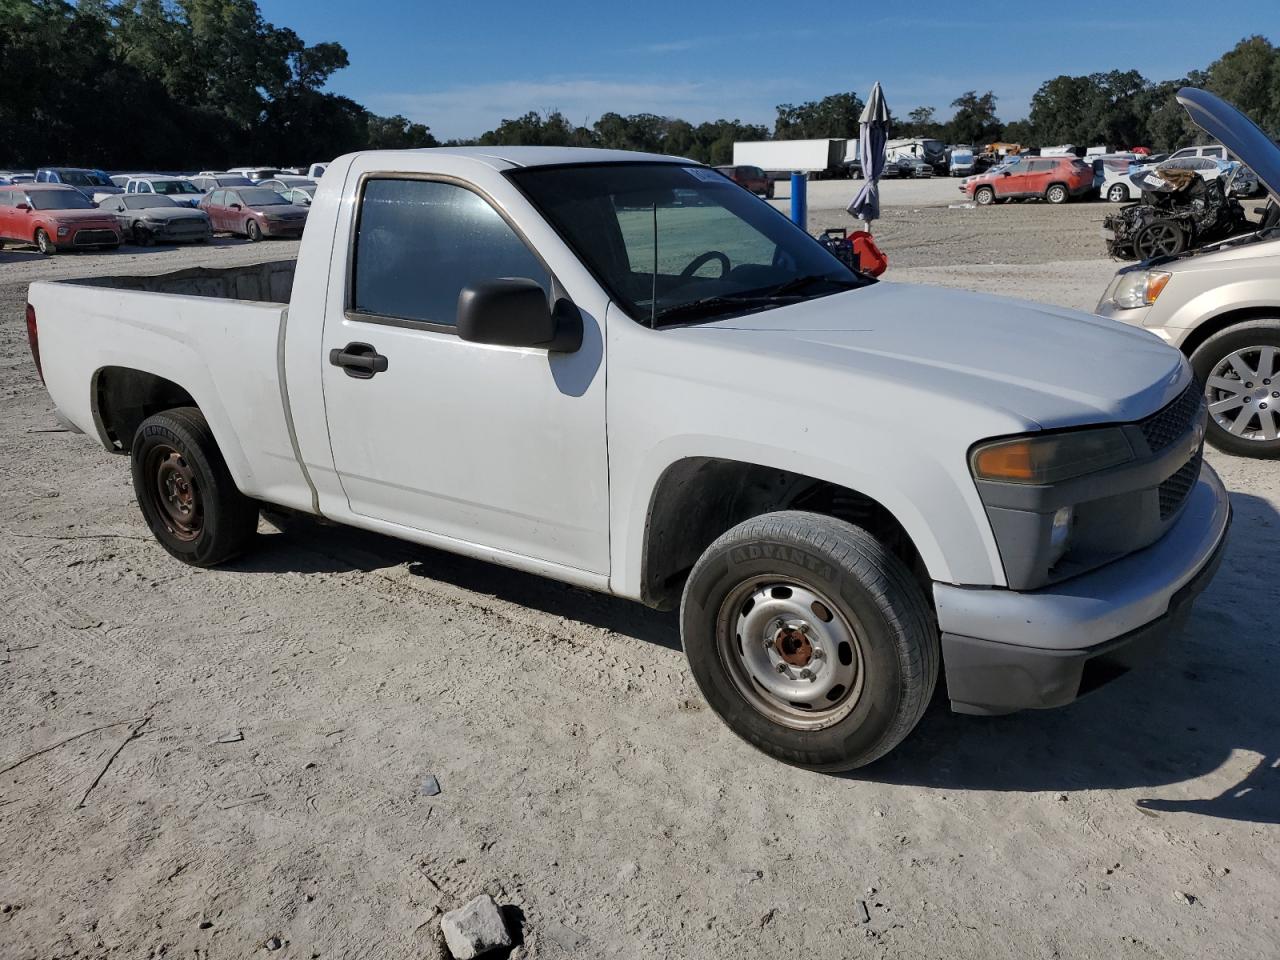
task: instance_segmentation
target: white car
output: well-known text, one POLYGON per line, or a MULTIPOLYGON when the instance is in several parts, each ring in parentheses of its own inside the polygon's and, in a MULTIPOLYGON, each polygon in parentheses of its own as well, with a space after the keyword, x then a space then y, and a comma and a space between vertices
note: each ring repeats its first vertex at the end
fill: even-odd
POLYGON ((124 190, 125 195, 139 194, 167 196, 181 206, 194 208, 198 206, 204 191, 188 178, 175 176, 145 175, 130 177, 126 183, 124 190))
POLYGON ((1157 164, 1145 166, 1134 165, 1126 169, 1107 168, 1099 192, 1101 197, 1111 202, 1119 203, 1139 199, 1140 191, 1129 179, 1131 174, 1152 170, 1158 171, 1170 169, 1192 169, 1205 180, 1221 177, 1229 181, 1231 193, 1238 196, 1251 196, 1259 190, 1257 175, 1250 169, 1237 161, 1218 160, 1207 156, 1195 157, 1172 157, 1157 164))
MULTIPOLYGON (((296 260, 158 276, 32 283, 26 324, 54 405, 75 427, 128 458, 143 519, 163 548, 185 563, 211 567, 255 546, 259 507, 269 503, 668 609, 680 608, 680 631, 693 675, 711 706, 742 738, 784 762, 822 770, 856 768, 890 752, 919 722, 943 670, 954 709, 979 715, 1062 705, 1122 673, 1173 633, 1215 571, 1231 516, 1226 490, 1201 455, 1204 410, 1187 360, 1151 335, 1087 314, 972 293, 878 281, 847 268, 801 228, 711 168, 678 158, 621 151, 520 146, 363 152, 338 158, 319 186, 296 260)), ((468 650, 483 671, 485 650, 468 650)))
MULTIPOLYGON (((1187 355, 1203 390, 1209 413, 1207 440, 1226 452, 1253 457, 1280 457, 1280 226, 1273 206, 1257 232, 1185 253, 1134 265, 1118 272, 1096 309, 1099 314, 1150 331, 1187 355)), ((1273 204, 1280 202, 1280 149, 1265 134, 1231 106, 1202 91, 1183 91, 1178 98, 1190 106, 1193 119, 1247 160, 1269 192, 1273 204)))

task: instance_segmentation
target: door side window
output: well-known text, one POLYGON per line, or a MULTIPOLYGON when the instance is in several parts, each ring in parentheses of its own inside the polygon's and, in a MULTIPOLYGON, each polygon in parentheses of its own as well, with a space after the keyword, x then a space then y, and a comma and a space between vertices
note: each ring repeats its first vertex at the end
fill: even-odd
POLYGON ((1222 159, 1224 158, 1224 147, 1209 147, 1204 150, 1203 155, 1207 157, 1212 157, 1222 159))
POLYGON ((548 271, 495 209, 477 193, 449 182, 401 179, 370 179, 362 192, 354 246, 349 309, 357 313, 450 327, 455 326, 458 295, 464 286, 499 278, 526 278, 536 280, 548 293, 552 287, 548 271))

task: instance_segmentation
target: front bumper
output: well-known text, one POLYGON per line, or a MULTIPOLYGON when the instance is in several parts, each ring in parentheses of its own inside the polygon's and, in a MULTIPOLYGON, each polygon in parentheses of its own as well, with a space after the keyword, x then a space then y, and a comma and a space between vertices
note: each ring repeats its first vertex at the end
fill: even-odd
POLYGON ((998 714, 1024 709, 1060 707, 1126 672, 1141 661, 1151 658, 1184 623, 1196 596, 1208 585, 1220 563, 1231 515, 1229 496, 1215 472, 1205 463, 1178 522, 1156 543, 1095 571, 1043 589, 1025 592, 934 584, 948 692, 954 710, 961 713, 998 714))
POLYGON ((262 223, 262 229, 265 236, 281 238, 296 238, 301 236, 305 227, 306 219, 274 222, 268 220, 262 223))

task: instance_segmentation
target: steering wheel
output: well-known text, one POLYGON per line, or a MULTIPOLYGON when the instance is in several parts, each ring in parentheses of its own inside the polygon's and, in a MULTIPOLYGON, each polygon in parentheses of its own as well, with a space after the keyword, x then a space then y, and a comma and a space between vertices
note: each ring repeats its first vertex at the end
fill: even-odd
POLYGON ((700 267, 713 260, 718 260, 721 265, 721 279, 731 271, 730 259, 722 252, 713 250, 705 252, 697 257, 683 269, 680 275, 681 278, 691 278, 700 267))

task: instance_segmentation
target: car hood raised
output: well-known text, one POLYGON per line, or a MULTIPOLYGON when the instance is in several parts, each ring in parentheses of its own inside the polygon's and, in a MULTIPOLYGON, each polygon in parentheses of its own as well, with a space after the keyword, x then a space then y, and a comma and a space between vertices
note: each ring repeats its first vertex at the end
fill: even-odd
POLYGON ((1004 411, 1029 429, 1139 420, 1161 408, 1183 390, 1191 375, 1181 354, 1144 331, 1075 311, 1001 297, 925 286, 883 282, 860 289, 687 329, 726 338, 723 344, 778 359, 780 376, 796 378, 801 390, 806 379, 802 370, 780 368, 789 361, 817 369, 852 369, 861 377, 883 380, 887 397, 896 385, 932 394, 938 400, 1004 411))
POLYGON ((1276 202, 1280 202, 1280 149, 1256 124, 1237 109, 1212 93, 1194 87, 1183 87, 1177 94, 1177 98, 1195 124, 1222 144, 1254 172, 1260 182, 1276 202))

